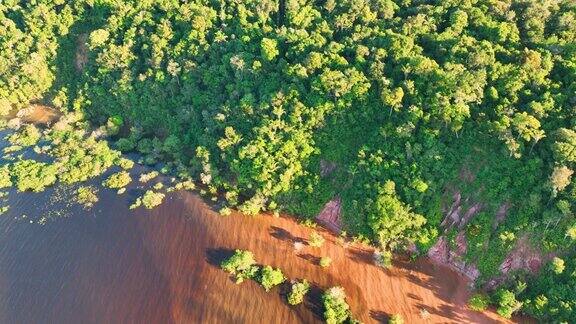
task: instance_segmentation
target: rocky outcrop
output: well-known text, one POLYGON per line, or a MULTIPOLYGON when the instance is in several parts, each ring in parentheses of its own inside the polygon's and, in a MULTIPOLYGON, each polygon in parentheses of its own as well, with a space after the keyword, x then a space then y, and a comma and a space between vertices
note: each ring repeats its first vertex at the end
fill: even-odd
POLYGON ((327 203, 325 205, 321 212, 316 216, 316 221, 331 231, 335 232, 336 234, 340 233, 342 229, 341 214, 341 201, 340 197, 335 197, 327 203))
POLYGON ((483 204, 479 203, 470 203, 469 197, 463 200, 460 192, 456 191, 451 195, 452 201, 450 207, 444 210, 445 216, 441 224, 446 232, 452 229, 457 229, 457 233, 454 246, 449 243, 446 235, 441 235, 436 243, 428 252, 428 256, 435 261, 448 266, 464 275, 474 281, 479 277, 480 273, 475 264, 465 262, 464 257, 467 251, 467 244, 464 227, 483 209, 483 204), (471 207, 465 208, 466 205, 471 207))
POLYGON ((506 257, 499 268, 501 274, 494 278, 490 279, 486 285, 486 289, 493 289, 505 281, 509 273, 520 270, 525 270, 534 273, 538 272, 541 268, 545 259, 551 259, 552 255, 543 256, 538 249, 531 245, 527 236, 522 236, 516 243, 514 248, 506 257))
POLYGON ((464 233, 459 233, 456 238, 457 244, 457 248, 454 250, 451 249, 447 239, 445 236, 441 236, 437 242, 428 252, 428 256, 433 260, 439 263, 447 265, 451 268, 467 277, 473 281, 479 277, 480 273, 476 266, 473 264, 466 264, 461 257, 466 253, 466 243, 464 233))
MULTIPOLYGON (((456 229, 457 233, 455 239, 455 244, 451 244, 445 234, 441 236, 433 247, 429 249, 428 256, 435 261, 444 264, 461 273, 472 280, 476 280, 481 274, 474 263, 465 263, 464 258, 467 252, 467 244, 465 230, 466 226, 473 218, 479 212, 483 209, 483 203, 471 202, 469 198, 463 199, 460 191, 456 191, 451 195, 452 203, 449 207, 444 210, 445 216, 441 224, 447 234, 451 229, 456 229), (463 206, 471 206, 466 208, 463 206)), ((530 244, 527 235, 517 240, 514 247, 506 257, 499 267, 500 274, 487 282, 485 288, 489 289, 493 289, 505 281, 511 272, 522 270, 527 270, 534 273, 539 271, 545 259, 550 259, 551 256, 542 256, 539 250, 530 244)), ((504 202, 499 207, 495 213, 492 227, 495 231, 505 219, 511 206, 509 202, 504 202)))

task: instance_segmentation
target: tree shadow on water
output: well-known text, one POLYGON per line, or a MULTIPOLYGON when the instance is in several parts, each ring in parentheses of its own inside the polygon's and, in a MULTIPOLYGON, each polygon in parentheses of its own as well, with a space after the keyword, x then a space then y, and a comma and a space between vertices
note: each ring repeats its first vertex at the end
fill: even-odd
POLYGON ((320 263, 321 258, 308 253, 304 253, 306 254, 298 254, 298 257, 308 261, 315 265, 319 265, 320 263))
POLYGON ((351 249, 348 251, 351 259, 356 262, 363 263, 370 265, 374 265, 374 254, 371 252, 367 250, 361 249, 351 249))
POLYGON ((206 261, 211 265, 219 268, 223 261, 229 258, 234 254, 234 250, 230 249, 220 248, 208 248, 210 249, 206 249, 205 256, 206 254, 206 261))
POLYGON ((423 301, 423 298, 412 293, 408 293, 407 296, 412 299, 419 301, 423 301))
POLYGON ((269 232, 271 236, 279 240, 288 242, 293 243, 298 243, 307 244, 306 240, 300 237, 295 236, 291 234, 291 233, 284 229, 276 226, 271 226, 269 232))
POLYGON ((304 302, 305 306, 309 309, 316 318, 320 320, 324 320, 324 307, 322 301, 322 296, 323 292, 322 288, 315 284, 311 284, 310 291, 306 294, 304 302))
POLYGON ((390 316, 391 315, 383 311, 377 310, 370 310, 369 314, 371 315, 369 316, 380 323, 388 323, 390 316))

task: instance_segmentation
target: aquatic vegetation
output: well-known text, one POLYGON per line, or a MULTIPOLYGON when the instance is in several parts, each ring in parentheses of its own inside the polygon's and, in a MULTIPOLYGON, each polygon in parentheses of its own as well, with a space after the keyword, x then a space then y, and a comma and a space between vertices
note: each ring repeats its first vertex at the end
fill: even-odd
POLYGON ((165 194, 159 192, 155 192, 151 190, 147 190, 142 196, 137 198, 137 199, 130 207, 130 209, 134 209, 143 206, 147 209, 152 209, 160 205, 165 197, 165 194))
POLYGON ((173 187, 177 190, 186 190, 190 191, 196 189, 195 183, 191 180, 184 180, 186 181, 181 181, 176 183, 173 187))
POLYGON ((2 188, 11 187, 12 185, 11 177, 9 167, 8 165, 4 165, 0 167, 0 188, 2 188))
POLYGON ((219 210, 219 214, 223 216, 227 216, 231 214, 232 212, 232 210, 228 207, 223 207, 219 210))
POLYGON ((86 208, 90 208, 97 202, 98 202, 97 190, 95 187, 91 186, 82 186, 77 189, 76 194, 76 201, 80 204, 84 206, 86 208))
POLYGON ((165 194, 149 190, 145 192, 145 193, 142 197, 142 204, 145 208, 150 209, 151 209, 161 204, 165 196, 165 194))
POLYGON ((103 185, 109 188, 113 189, 117 189, 122 188, 128 185, 132 180, 129 173, 126 171, 121 171, 116 173, 115 173, 108 177, 103 183, 103 185))
POLYGON ((150 172, 141 174, 139 178, 139 182, 144 183, 146 183, 160 175, 158 171, 152 171, 150 172))
POLYGON ((255 278, 258 272, 259 268, 256 264, 253 254, 249 251, 240 250, 236 250, 234 254, 228 259, 222 262, 221 266, 223 270, 229 273, 235 277, 237 284, 241 283, 245 280, 255 278))
POLYGON ((114 162, 114 164, 119 166, 123 169, 125 170, 129 170, 133 168, 135 164, 135 162, 129 159, 124 157, 120 157, 117 161, 114 162))
POLYGON ((314 220, 309 218, 306 218, 302 220, 301 219, 300 224, 309 228, 315 229, 318 225, 314 220))
POLYGON ((26 159, 23 160, 19 160, 10 166, 10 172, 19 192, 30 190, 36 192, 43 191, 46 187, 56 183, 58 172, 58 165, 48 163, 38 162, 34 160, 26 159))
POLYGON ((38 128, 32 124, 24 125, 21 130, 12 134, 8 137, 8 141, 14 146, 21 147, 26 147, 36 145, 40 139, 42 134, 38 128))
POLYGON ((290 305, 297 305, 303 302, 305 295, 309 292, 310 288, 310 286, 309 282, 305 279, 304 280, 295 282, 291 284, 291 289, 288 295, 287 300, 290 305))
POLYGON ((259 282, 268 293, 273 287, 278 285, 282 283, 286 280, 281 270, 279 269, 275 269, 270 266, 264 266, 261 270, 259 278, 259 282))

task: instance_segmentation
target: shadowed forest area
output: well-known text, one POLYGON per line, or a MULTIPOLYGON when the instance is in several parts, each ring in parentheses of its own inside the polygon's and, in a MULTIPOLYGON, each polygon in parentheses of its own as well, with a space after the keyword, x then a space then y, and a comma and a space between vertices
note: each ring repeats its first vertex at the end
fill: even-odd
MULTIPOLYGON (((329 202, 338 201, 337 230, 376 246, 386 265, 394 253, 427 254, 472 278, 479 293, 469 301, 474 308, 485 309, 491 303, 504 318, 518 311, 545 321, 569 321, 576 317, 575 199, 576 185, 571 179, 576 165, 576 4, 570 0, 466 0, 462 1, 408 0, 200 0, 192 1, 164 0, 3 0, 0 5, 0 115, 28 112, 31 105, 49 105, 64 117, 43 130, 14 118, 2 124, 16 131, 8 135, 0 172, 0 187, 40 192, 56 183, 69 184, 88 181, 115 167, 117 171, 102 183, 122 195, 132 179, 128 171, 134 164, 121 154, 138 154, 138 161, 183 180, 174 190, 198 188, 225 216, 236 210, 248 215, 288 212, 311 222, 329 202), (34 154, 22 153, 33 147, 34 154)), ((161 204, 168 191, 160 184, 144 192, 129 208, 153 208, 161 204)), ((93 189, 78 188, 78 198, 88 206, 98 200, 93 189)), ((145 183, 158 173, 139 179, 145 183)))

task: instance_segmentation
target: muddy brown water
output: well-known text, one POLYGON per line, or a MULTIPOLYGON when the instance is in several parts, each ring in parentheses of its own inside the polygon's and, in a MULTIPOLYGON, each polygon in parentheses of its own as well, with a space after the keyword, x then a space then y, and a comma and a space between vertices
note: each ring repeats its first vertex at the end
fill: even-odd
POLYGON ((470 293, 468 281, 447 268, 423 259, 412 262, 397 259, 392 269, 384 270, 374 265, 370 247, 342 243, 338 238, 323 230, 319 230, 327 239, 323 247, 315 248, 305 245, 295 248, 309 237, 312 230, 299 224, 290 217, 274 217, 267 215, 252 217, 236 214, 225 217, 219 216, 195 194, 187 192, 170 193, 163 204, 154 210, 129 210, 128 206, 144 190, 133 182, 126 194, 119 196, 111 190, 99 189, 99 201, 90 211, 70 202, 74 187, 51 187, 42 193, 15 193, 12 188, 9 198, 10 211, 0 216, 0 323, 309 323, 322 322, 321 290, 336 285, 344 287, 354 315, 364 323, 386 322, 390 314, 401 313, 407 323, 498 323, 504 321, 492 312, 475 313, 465 306, 470 293), (217 265, 235 249, 247 249, 253 252, 259 263, 279 267, 290 279, 308 279, 314 287, 303 304, 293 308, 286 303, 287 283, 267 293, 252 280, 238 285, 217 265), (333 261, 328 269, 317 265, 322 256, 329 256, 333 261))
POLYGON ((468 290, 466 281, 454 273, 425 259, 411 263, 400 260, 388 271, 373 265, 370 248, 359 246, 343 246, 336 237, 324 232, 327 241, 323 247, 295 249, 294 243, 308 238, 311 230, 286 217, 277 218, 267 215, 252 217, 236 214, 226 217, 219 216, 194 194, 185 192, 171 193, 164 204, 151 211, 142 210, 130 211, 131 190, 123 197, 102 188, 99 202, 89 211, 74 205, 66 206, 54 196, 66 195, 52 188, 41 194, 28 193, 11 195, 11 210, 0 218, 0 323, 313 323, 321 321, 321 308, 318 301, 319 290, 338 284, 345 288, 353 313, 365 323, 384 322, 389 314, 402 313, 407 323, 497 323, 499 318, 494 314, 472 312, 465 307, 468 290), (236 248, 252 250, 259 262, 281 268, 288 277, 294 279, 307 278, 316 288, 303 306, 291 307, 285 301, 285 286, 267 293, 255 282, 246 282, 238 286, 217 265, 236 248), (29 222, 56 208, 62 208, 62 214, 43 225, 29 222), (329 256, 334 260, 328 270, 317 265, 320 256, 329 256), (430 315, 421 316, 424 308, 430 315))

